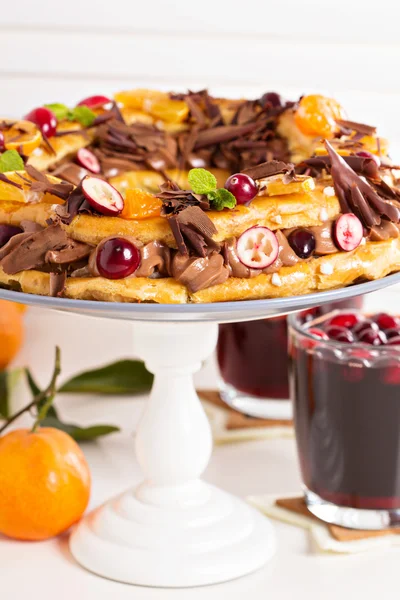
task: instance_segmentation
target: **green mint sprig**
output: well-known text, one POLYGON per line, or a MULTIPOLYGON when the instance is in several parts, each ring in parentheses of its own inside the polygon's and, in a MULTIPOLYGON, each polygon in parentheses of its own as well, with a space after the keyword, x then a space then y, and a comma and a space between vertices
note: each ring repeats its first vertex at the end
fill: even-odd
POLYGON ((86 127, 92 125, 96 117, 96 115, 91 109, 86 106, 77 106, 71 109, 65 105, 60 103, 54 103, 50 104, 46 104, 45 107, 51 110, 54 114, 58 122, 59 121, 66 120, 79 122, 82 126, 86 127))
POLYGON ((0 173, 3 173, 13 171, 24 170, 24 163, 20 155, 16 150, 12 149, 13 150, 7 150, 0 155, 0 173))
POLYGON ((201 168, 194 168, 189 171, 188 178, 189 183, 194 193, 199 194, 205 194, 210 202, 211 207, 216 210, 220 211, 226 208, 233 209, 236 205, 236 198, 231 192, 224 188, 217 188, 217 181, 214 175, 205 169, 201 168))

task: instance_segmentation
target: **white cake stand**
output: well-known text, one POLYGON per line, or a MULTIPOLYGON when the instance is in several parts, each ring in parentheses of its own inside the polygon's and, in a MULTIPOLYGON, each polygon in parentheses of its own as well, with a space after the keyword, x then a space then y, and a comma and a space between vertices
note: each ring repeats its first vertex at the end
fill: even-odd
POLYGON ((77 561, 85 568, 101 576, 126 583, 165 587, 183 587, 211 584, 236 578, 262 567, 275 553, 276 543, 273 529, 268 519, 239 499, 199 479, 210 460, 212 448, 210 427, 194 387, 192 376, 214 349, 217 341, 218 323, 262 319, 344 299, 376 290, 400 281, 400 273, 383 279, 338 290, 303 296, 259 301, 190 305, 129 304, 81 301, 44 297, 0 290, 0 297, 18 302, 83 314, 135 321, 135 344, 148 369, 155 375, 154 385, 136 434, 136 455, 145 477, 140 485, 107 502, 82 519, 71 535, 70 548, 77 561))

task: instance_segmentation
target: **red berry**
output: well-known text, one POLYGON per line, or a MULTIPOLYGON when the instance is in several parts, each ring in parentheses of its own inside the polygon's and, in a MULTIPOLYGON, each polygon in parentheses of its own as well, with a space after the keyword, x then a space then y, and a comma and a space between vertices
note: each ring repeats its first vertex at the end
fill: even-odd
POLYGON ((393 329, 385 330, 385 333, 388 340, 389 340, 393 338, 400 337, 400 328, 395 328, 397 329, 393 329))
POLYGON ((246 204, 250 202, 257 196, 258 192, 258 188, 255 182, 252 178, 245 174, 241 173, 236 174, 232 175, 226 180, 225 184, 225 188, 232 193, 235 197, 238 204, 246 204))
POLYGON ((374 160, 378 167, 380 167, 381 163, 379 157, 367 151, 360 151, 356 153, 356 157, 357 156, 364 158, 368 158, 374 160))
POLYGON ((394 317, 386 313, 380 313, 376 315, 375 315, 373 319, 380 329, 385 330, 394 329, 398 327, 399 325, 399 320, 394 317))
POLYGON ((110 279, 120 279, 125 278, 134 273, 138 268, 141 259, 139 250, 132 242, 124 238, 120 238, 116 237, 105 240, 99 244, 97 252, 96 262, 98 270, 101 276, 110 279))
POLYGON ((379 346, 385 344, 387 340, 385 334, 381 331, 376 331, 370 328, 363 331, 359 336, 359 341, 370 345, 379 346))
POLYGON ((29 112, 24 118, 36 124, 44 135, 49 138, 55 135, 57 126, 57 120, 53 112, 49 109, 45 107, 39 107, 29 112))
POLYGON ((304 259, 310 257, 314 251, 316 246, 316 241, 314 236, 309 230, 305 229, 297 229, 292 231, 288 237, 288 241, 290 245, 294 251, 299 257, 304 259))
POLYGON ((3 152, 5 149, 5 142, 4 135, 0 130, 0 152, 3 152))
POLYGON ((112 100, 102 95, 93 95, 95 96, 88 97, 80 101, 77 105, 78 106, 86 106, 89 108, 93 108, 100 107, 104 105, 112 102, 112 100))
POLYGON ((354 336, 350 330, 339 326, 335 325, 333 326, 328 326, 326 330, 326 334, 327 334, 329 338, 335 341, 350 343, 354 342, 355 340, 354 336))
POLYGON ((329 338, 328 336, 323 330, 316 327, 313 327, 307 330, 307 331, 314 336, 315 336, 324 340, 329 340, 329 338))
POLYGON ((358 323, 360 322, 360 317, 355 313, 341 313, 331 318, 329 322, 329 326, 337 325, 338 326, 351 329, 358 323))
POLYGON ((103 215, 114 216, 120 214, 124 207, 124 201, 120 193, 109 183, 97 177, 87 175, 82 181, 82 190, 86 198, 90 205, 103 215))
POLYGON ((282 106, 282 102, 281 97, 280 95, 274 92, 268 92, 263 95, 260 99, 260 103, 263 108, 267 105, 269 105, 273 108, 277 108, 281 106, 282 106))
POLYGON ((78 150, 76 157, 77 161, 81 166, 85 168, 91 172, 96 174, 100 173, 101 169, 99 161, 94 153, 89 150, 85 148, 82 148, 78 150))
POLYGON ((392 337, 387 341, 387 345, 400 345, 400 336, 399 333, 396 337, 392 337))
POLYGON ((247 267, 261 270, 271 265, 277 259, 279 252, 279 245, 277 237, 271 230, 266 227, 260 226, 255 226, 246 230, 237 240, 236 249, 239 260, 247 267))
POLYGON ((347 213, 340 216, 336 222, 334 228, 336 243, 341 250, 347 251, 351 251, 357 248, 361 243, 363 236, 363 227, 361 222, 355 214, 351 213, 347 213))
POLYGON ((373 321, 369 319, 365 319, 356 324, 353 328, 353 333, 359 338, 362 334, 363 332, 367 330, 371 330, 378 331, 379 329, 378 325, 373 321))
POLYGON ((15 235, 22 233, 23 230, 19 227, 8 225, 0 225, 0 248, 2 247, 15 235))

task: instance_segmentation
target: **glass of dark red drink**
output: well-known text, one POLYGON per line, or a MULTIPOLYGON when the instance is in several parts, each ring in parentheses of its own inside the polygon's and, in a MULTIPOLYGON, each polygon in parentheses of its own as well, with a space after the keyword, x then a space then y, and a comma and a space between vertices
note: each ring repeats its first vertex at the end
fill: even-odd
POLYGON ((307 323, 296 315, 289 316, 290 389, 294 404, 295 431, 306 504, 311 512, 324 521, 351 528, 377 530, 400 525, 400 319, 387 314, 365 316, 358 312, 337 311, 307 323))
MULTIPOLYGON (((292 406, 289 398, 287 317, 283 316, 260 321, 226 324, 220 325, 217 349, 217 356, 220 373, 219 387, 221 395, 225 402, 237 410, 254 417, 265 418, 288 419, 292 417, 292 406)), ((359 297, 345 301, 316 308, 303 314, 304 320, 332 311, 335 307, 361 308, 363 298, 359 297)))

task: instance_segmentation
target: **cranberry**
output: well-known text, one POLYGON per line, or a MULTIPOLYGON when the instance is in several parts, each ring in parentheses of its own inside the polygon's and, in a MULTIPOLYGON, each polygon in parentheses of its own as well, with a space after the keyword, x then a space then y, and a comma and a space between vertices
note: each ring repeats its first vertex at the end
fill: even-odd
POLYGON ((49 109, 45 107, 39 107, 29 112, 24 118, 36 124, 44 135, 49 138, 55 135, 57 126, 57 120, 53 112, 49 109))
POLYGON ((112 102, 112 100, 102 95, 93 95, 95 96, 88 97, 80 101, 77 105, 78 106, 86 106, 89 108, 93 108, 100 107, 104 105, 112 102))
POLYGON ((0 225, 0 248, 2 247, 15 235, 22 233, 22 229, 18 227, 9 225, 0 225))
POLYGON ((375 315, 373 319, 380 329, 385 330, 394 329, 398 327, 399 323, 398 319, 386 313, 380 313, 376 315, 375 315))
POLYGON ((368 158, 374 160, 378 167, 380 167, 381 163, 380 158, 375 155, 367 151, 360 151, 356 153, 356 157, 357 156, 364 158, 368 158))
POLYGON ((127 277, 136 271, 140 263, 140 253, 137 247, 130 241, 124 238, 115 237, 106 240, 100 243, 97 252, 96 264, 101 276, 110 279, 121 279, 127 277))
POLYGON ((332 326, 327 326, 326 333, 331 340, 343 342, 350 343, 354 342, 355 340, 354 336, 350 330, 339 326, 336 325, 332 326))
POLYGON ((400 336, 399 333, 396 337, 392 337, 387 341, 387 345, 400 345, 400 336))
POLYGON ((361 321, 354 326, 353 328, 353 332, 359 339, 361 335, 362 335, 364 331, 369 330, 378 331, 379 329, 378 325, 373 321, 369 319, 364 319, 366 320, 361 321))
POLYGON ((0 152, 3 152, 5 149, 5 142, 4 135, 0 130, 0 152))
POLYGON ((392 339, 393 338, 400 337, 400 329, 396 329, 398 328, 394 329, 385 330, 385 334, 388 340, 392 339))
POLYGON ((341 313, 331 318, 329 322, 329 326, 333 326, 335 325, 346 328, 352 329, 356 324, 360 322, 360 317, 355 313, 341 313))
POLYGON ((328 340, 329 338, 328 336, 323 330, 316 327, 311 327, 313 328, 308 329, 308 332, 314 336, 315 336, 324 340, 328 340))
POLYGON ((124 207, 124 201, 117 189, 107 182, 97 177, 88 174, 81 182, 83 193, 90 205, 103 215, 110 216, 116 216, 121 213, 124 207))
POLYGON ((82 166, 87 169, 91 172, 97 174, 101 172, 101 167, 98 159, 95 154, 86 148, 82 148, 78 150, 76 157, 77 162, 82 166))
POLYGON ((238 204, 246 204, 250 202, 257 196, 258 192, 258 188, 255 182, 252 178, 245 174, 241 173, 236 174, 232 175, 227 179, 225 184, 225 188, 232 193, 235 197, 238 204))
POLYGON ((291 232, 288 238, 289 243, 292 248, 299 257, 304 259, 310 257, 314 251, 316 246, 315 236, 307 229, 297 229, 291 232))
POLYGON ((385 344, 387 340, 385 334, 381 331, 377 331, 371 328, 363 331, 359 337, 359 341, 370 345, 379 346, 385 344))
POLYGON ((269 105, 273 108, 277 108, 281 106, 282 106, 282 102, 281 97, 278 93, 274 92, 266 92, 260 99, 260 103, 263 108, 268 104, 269 105))
POLYGON ((344 251, 351 251, 357 248, 361 243, 364 233, 362 223, 356 215, 352 213, 347 213, 341 215, 337 220, 334 226, 334 234, 336 243, 339 248, 344 251))

